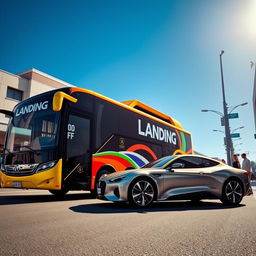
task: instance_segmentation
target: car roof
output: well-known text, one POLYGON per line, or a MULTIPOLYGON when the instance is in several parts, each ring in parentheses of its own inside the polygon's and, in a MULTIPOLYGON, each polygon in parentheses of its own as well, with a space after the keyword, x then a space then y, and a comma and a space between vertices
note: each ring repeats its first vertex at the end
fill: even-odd
POLYGON ((183 157, 198 157, 200 158, 209 160, 214 161, 220 164, 224 165, 225 164, 220 161, 216 159, 211 158, 206 156, 194 154, 181 154, 176 156, 178 157, 174 159, 173 160, 183 157))

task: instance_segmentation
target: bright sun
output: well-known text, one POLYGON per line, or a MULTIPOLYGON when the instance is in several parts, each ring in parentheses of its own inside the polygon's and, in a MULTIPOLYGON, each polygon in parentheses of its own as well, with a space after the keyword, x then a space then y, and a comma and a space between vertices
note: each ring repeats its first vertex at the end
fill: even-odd
POLYGON ((256 38, 256 0, 251 0, 251 2, 248 9, 248 13, 246 14, 245 21, 246 24, 244 25, 247 27, 248 31, 249 34, 256 38))

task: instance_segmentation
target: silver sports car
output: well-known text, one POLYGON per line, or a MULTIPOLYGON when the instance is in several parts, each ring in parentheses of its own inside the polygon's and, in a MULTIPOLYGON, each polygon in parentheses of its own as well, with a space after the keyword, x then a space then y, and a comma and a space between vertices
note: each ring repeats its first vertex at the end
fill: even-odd
POLYGON ((249 181, 250 174, 243 170, 231 167, 211 158, 195 155, 177 155, 164 157, 148 164, 139 169, 135 169, 123 172, 113 173, 100 179, 98 190, 98 199, 108 200, 118 202, 128 202, 134 206, 141 207, 146 207, 150 205, 155 201, 170 200, 178 200, 182 199, 198 201, 201 199, 219 199, 225 204, 234 205, 238 205, 244 196, 251 193, 250 179, 249 181))

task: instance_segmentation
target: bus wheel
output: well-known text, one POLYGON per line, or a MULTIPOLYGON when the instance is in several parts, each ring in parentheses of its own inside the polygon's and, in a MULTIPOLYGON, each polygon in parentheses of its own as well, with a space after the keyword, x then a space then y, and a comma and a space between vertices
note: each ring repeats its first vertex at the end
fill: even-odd
POLYGON ((98 193, 97 195, 97 189, 99 186, 99 182, 100 178, 105 176, 111 173, 112 172, 108 170, 104 170, 104 169, 100 171, 97 175, 95 183, 95 189, 94 189, 90 191, 92 196, 95 197, 97 197, 98 193))
POLYGON ((57 197, 62 197, 67 193, 68 193, 69 190, 67 188, 63 188, 60 190, 49 190, 49 192, 57 197))

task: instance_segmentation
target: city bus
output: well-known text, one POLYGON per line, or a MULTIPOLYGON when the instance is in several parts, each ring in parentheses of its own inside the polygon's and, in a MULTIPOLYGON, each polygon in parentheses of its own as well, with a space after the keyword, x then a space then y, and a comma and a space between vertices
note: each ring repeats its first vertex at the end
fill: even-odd
POLYGON ((49 190, 53 195, 62 196, 70 190, 89 190, 95 195, 99 178, 103 175, 115 172, 138 168, 150 162, 166 155, 177 154, 193 153, 191 134, 183 129, 178 121, 137 100, 131 100, 119 102, 89 90, 75 87, 66 87, 41 94, 25 100, 16 105, 13 111, 0 110, 0 112, 10 116, 5 142, 0 174, 1 187, 6 188, 41 189, 49 190))

